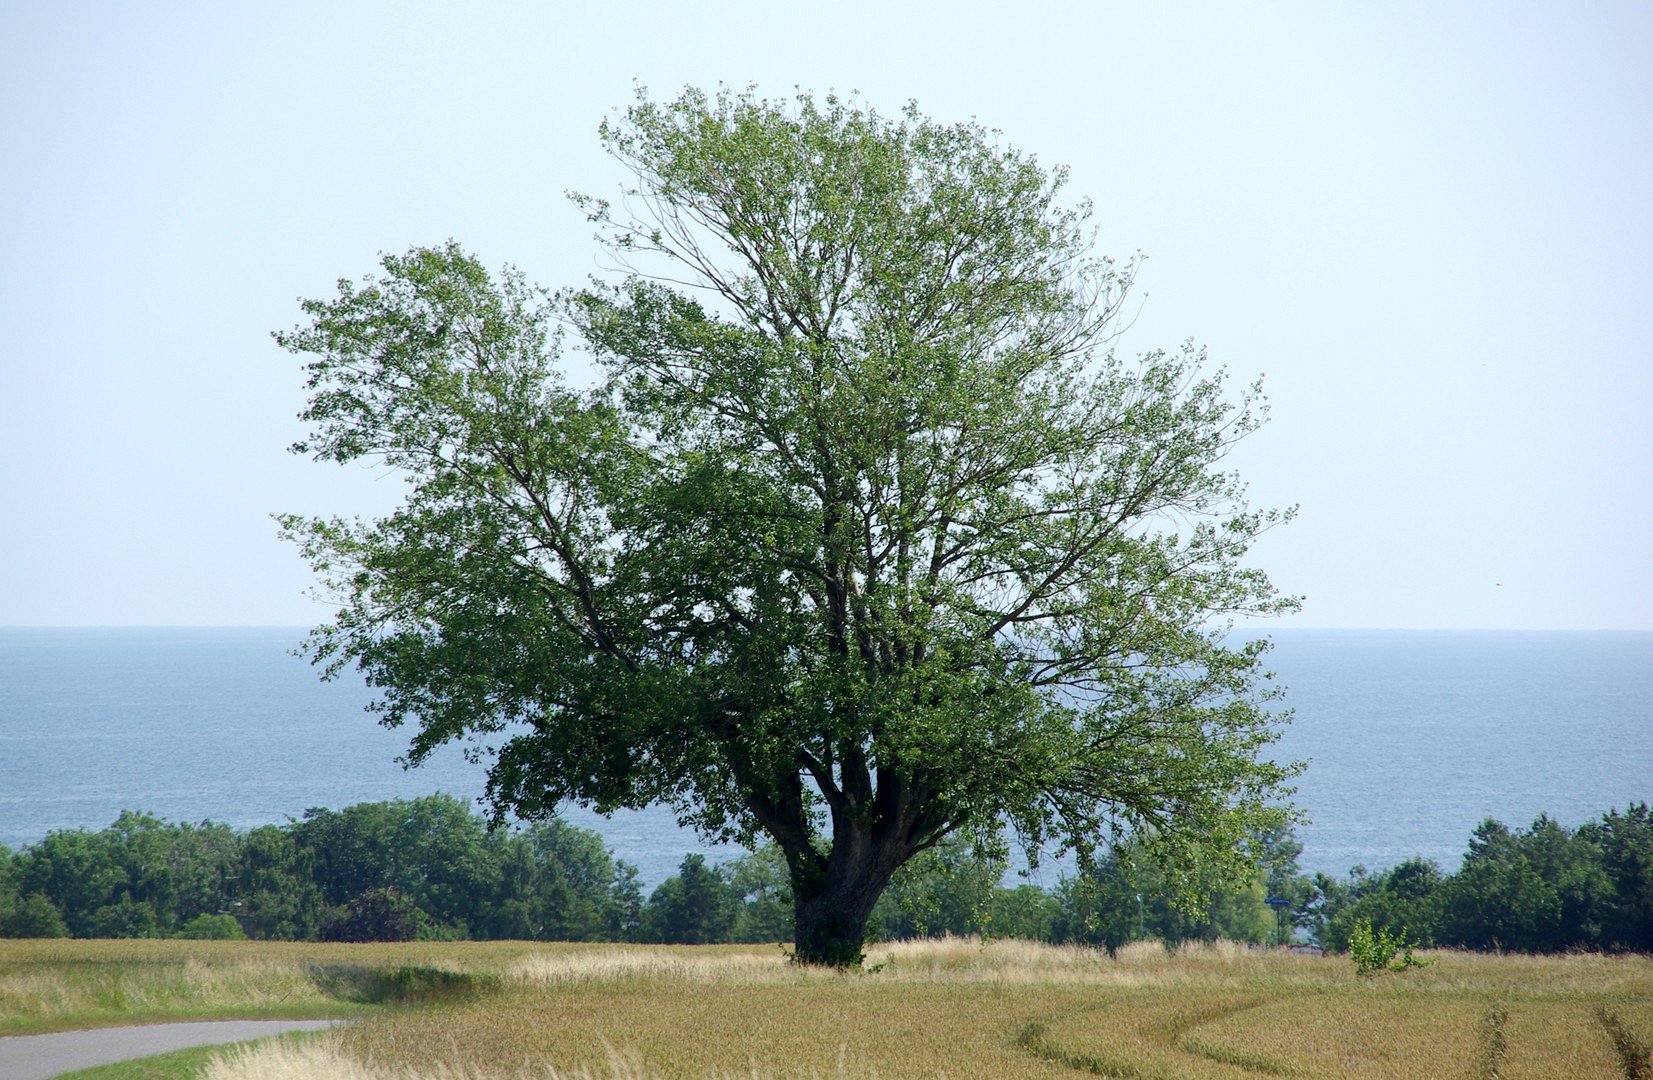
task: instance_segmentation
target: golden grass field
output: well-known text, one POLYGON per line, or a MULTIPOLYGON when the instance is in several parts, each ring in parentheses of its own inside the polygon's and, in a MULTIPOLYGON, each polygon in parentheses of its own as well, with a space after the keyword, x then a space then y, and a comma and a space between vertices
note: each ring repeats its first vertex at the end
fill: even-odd
POLYGON ((958 939, 873 946, 865 973, 836 973, 790 967, 777 946, 688 947, 466 943, 384 945, 164 942, 0 942, 0 1033, 167 1017, 325 1015, 359 1016, 352 1026, 317 1038, 278 1041, 222 1052, 199 1074, 217 1080, 476 1080, 484 1078, 801 1077, 1479 1077, 1653 1077, 1653 957, 1531 957, 1428 953, 1429 967, 1362 978, 1344 957, 1313 958, 1220 943, 1169 952, 1154 944, 1129 947, 1114 958, 1086 949, 958 939))

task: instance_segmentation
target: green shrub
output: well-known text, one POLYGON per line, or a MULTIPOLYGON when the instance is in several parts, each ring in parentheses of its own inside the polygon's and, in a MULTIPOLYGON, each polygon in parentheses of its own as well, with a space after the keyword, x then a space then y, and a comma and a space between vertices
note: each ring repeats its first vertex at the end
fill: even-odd
POLYGON ((68 936, 68 929, 58 909, 47 897, 38 893, 33 893, 20 900, 0 924, 0 937, 13 938, 60 938, 68 936))
POLYGON ((200 914, 189 920, 179 929, 177 936, 184 939, 203 940, 245 940, 246 936, 239 923, 233 916, 226 914, 200 914))
POLYGON ((504 983, 497 974, 448 971, 424 967, 401 967, 393 970, 372 972, 364 981, 362 989, 363 999, 376 1003, 416 1003, 425 1004, 471 1000, 481 996, 500 992, 504 983))
POLYGON ((323 925, 319 933, 320 940, 336 942, 407 942, 415 939, 425 918, 413 901, 396 888, 372 889, 352 900, 339 915, 323 925))
POLYGON ((1349 936, 1350 953, 1358 975, 1373 975, 1386 971, 1400 971, 1423 965, 1427 962, 1414 957, 1415 943, 1407 942, 1403 932, 1392 936, 1386 928, 1374 930, 1369 919, 1360 919, 1354 924, 1349 936))

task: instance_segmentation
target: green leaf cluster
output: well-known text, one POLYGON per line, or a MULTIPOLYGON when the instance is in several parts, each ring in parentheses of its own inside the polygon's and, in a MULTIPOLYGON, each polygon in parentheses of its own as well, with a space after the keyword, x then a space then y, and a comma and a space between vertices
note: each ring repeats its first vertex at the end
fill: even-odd
POLYGON ((1428 961, 1421 960, 1414 955, 1415 943, 1409 941, 1403 933, 1392 934, 1385 928, 1374 930, 1369 920, 1361 919, 1356 922, 1351 931, 1348 944, 1351 958, 1359 975, 1368 976, 1390 971, 1403 971, 1413 967, 1424 966, 1428 961))

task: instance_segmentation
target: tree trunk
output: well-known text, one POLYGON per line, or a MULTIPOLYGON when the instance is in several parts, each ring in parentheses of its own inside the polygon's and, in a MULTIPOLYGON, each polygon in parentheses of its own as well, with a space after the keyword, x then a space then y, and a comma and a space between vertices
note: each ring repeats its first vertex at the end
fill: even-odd
POLYGON ((814 882, 801 882, 794 876, 794 958, 799 963, 840 967, 858 966, 862 960, 867 926, 874 906, 888 884, 899 862, 865 844, 836 845, 824 874, 814 882))
POLYGON ((795 901, 795 959, 798 963, 839 967, 858 967, 864 958, 863 948, 868 921, 878 893, 869 892, 863 900, 834 896, 831 892, 795 901))

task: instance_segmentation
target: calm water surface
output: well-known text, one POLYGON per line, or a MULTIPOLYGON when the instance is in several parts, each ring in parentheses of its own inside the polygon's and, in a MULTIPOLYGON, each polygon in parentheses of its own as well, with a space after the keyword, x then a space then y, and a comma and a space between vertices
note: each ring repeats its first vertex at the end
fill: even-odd
MULTIPOLYGON (((1281 631, 1270 659, 1296 716, 1276 750, 1281 758, 1310 760, 1295 800, 1313 819, 1302 830, 1305 868, 1341 874, 1357 863, 1376 869, 1416 853, 1455 868, 1471 828, 1488 815, 1522 825, 1543 811, 1571 826, 1632 801, 1653 801, 1653 633, 1565 633, 1281 631)), ((371 693, 356 679, 321 684, 309 664, 288 654, 303 631, 282 629, 0 629, 0 841, 15 848, 60 827, 103 827, 128 807, 176 820, 214 819, 240 827, 283 821, 307 809, 445 791, 470 800, 482 794, 484 773, 450 746, 418 770, 406 771, 395 761, 407 741, 363 712, 371 693)), ((574 808, 567 819, 594 829, 652 885, 670 874, 685 853, 729 854, 700 844, 662 808, 605 818, 574 808)), ((1047 868, 1037 879, 1049 885, 1058 871, 1047 868)))
POLYGON ((1281 758, 1310 760, 1295 801, 1311 815, 1303 862, 1312 869, 1342 874, 1355 864, 1381 868, 1416 853, 1454 870, 1463 856, 1470 830, 1489 815, 1512 825, 1526 825, 1542 812, 1572 826, 1634 801, 1653 801, 1653 633, 1290 631, 1278 633, 1271 660, 1297 716, 1278 746, 1281 758))

